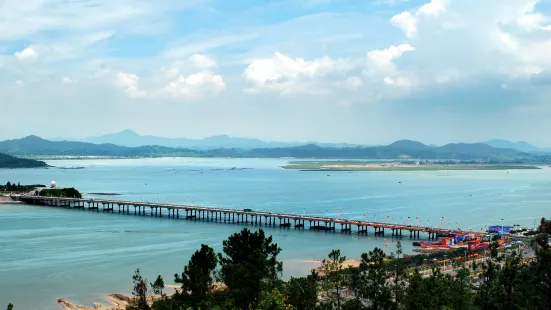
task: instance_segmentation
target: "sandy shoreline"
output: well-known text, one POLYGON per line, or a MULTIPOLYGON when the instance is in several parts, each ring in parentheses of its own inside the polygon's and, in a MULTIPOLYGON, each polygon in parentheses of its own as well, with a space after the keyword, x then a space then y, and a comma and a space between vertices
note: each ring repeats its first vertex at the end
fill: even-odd
POLYGON ((0 205, 3 204, 23 204, 23 202, 19 201, 15 201, 9 196, 0 195, 0 205))
MULTIPOLYGON (((65 309, 68 310, 95 310, 99 309, 104 310, 121 310, 125 309, 133 297, 130 294, 130 296, 118 293, 110 294, 105 296, 105 300, 109 301, 112 305, 105 305, 99 302, 95 302, 93 307, 90 307, 73 303, 73 302, 61 298, 56 301, 65 309)), ((167 296, 172 296, 177 289, 179 289, 179 286, 173 285, 165 285, 165 290, 168 292, 162 292, 167 296)), ((149 303, 151 303, 155 300, 160 298, 162 296, 154 295, 149 298, 149 303)))
MULTIPOLYGON (((124 310, 134 297, 132 295, 128 295, 117 293, 113 294, 109 294, 105 296, 105 300, 109 301, 112 305, 105 305, 98 302, 94 303, 94 306, 92 307, 76 304, 70 301, 61 298, 56 301, 64 308, 62 309, 69 310, 124 310)), ((165 285, 163 292, 164 295, 169 297, 175 294, 175 292, 180 290, 180 285, 165 285)), ((227 288, 223 283, 213 283, 213 290, 219 290, 227 288)), ((160 295, 153 295, 148 297, 148 303, 151 304, 156 300, 163 297, 160 295)))
POLYGON ((510 164, 486 164, 482 163, 478 164, 449 164, 435 163, 425 164, 409 163, 395 162, 373 163, 341 162, 325 162, 321 161, 311 162, 306 161, 302 162, 291 162, 281 168, 288 169, 296 169, 304 171, 437 171, 470 170, 496 170, 541 169, 536 165, 510 164))
MULTIPOLYGON (((132 295, 128 295, 117 293, 105 295, 104 300, 110 301, 111 305, 107 305, 97 302, 91 307, 77 304, 63 298, 59 298, 57 301, 65 310, 95 310, 99 309, 104 310, 124 310, 132 298, 132 295)), ((311 270, 316 270, 319 274, 323 274, 322 265, 322 260, 318 259, 311 259, 307 260, 288 260, 291 262, 301 264, 307 264, 311 266, 305 267, 311 270), (310 265, 316 265, 314 267, 310 265)), ((166 296, 172 296, 176 291, 180 289, 180 285, 165 285, 165 288, 163 292, 166 296)), ((360 266, 362 260, 354 259, 349 259, 344 261, 343 268, 354 267, 360 266)), ((213 283, 213 289, 218 290, 227 288, 223 283, 213 283)), ((151 303, 162 296, 156 295, 150 298, 149 301, 151 303)))

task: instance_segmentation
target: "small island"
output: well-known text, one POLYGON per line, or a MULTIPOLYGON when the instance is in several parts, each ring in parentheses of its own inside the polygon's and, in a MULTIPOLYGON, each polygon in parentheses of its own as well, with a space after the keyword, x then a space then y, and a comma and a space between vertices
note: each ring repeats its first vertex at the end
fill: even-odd
POLYGON ((11 169, 16 168, 38 168, 49 167, 45 162, 36 160, 20 158, 1 153, 0 154, 0 169, 5 168, 11 169))
POLYGON ((541 169, 535 165, 506 163, 465 162, 439 161, 390 161, 388 162, 374 161, 293 161, 281 167, 285 169, 291 169, 305 171, 433 171, 460 170, 464 171, 469 170, 514 170, 541 169))
POLYGON ((8 181, 5 185, 0 185, 0 196, 17 197, 21 195, 41 196, 48 197, 76 198, 82 198, 82 194, 76 189, 72 187, 70 188, 62 188, 56 187, 55 182, 52 182, 52 184, 49 188, 44 185, 39 184, 29 185, 22 185, 19 183, 13 183, 8 181))

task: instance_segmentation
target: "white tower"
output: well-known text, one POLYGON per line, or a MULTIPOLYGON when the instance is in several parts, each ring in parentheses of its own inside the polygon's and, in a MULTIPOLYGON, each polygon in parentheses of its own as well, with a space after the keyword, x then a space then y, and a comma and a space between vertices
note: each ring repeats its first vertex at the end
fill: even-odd
POLYGON ((55 181, 52 181, 50 185, 52 187, 50 188, 55 188, 57 184, 56 183, 55 181))

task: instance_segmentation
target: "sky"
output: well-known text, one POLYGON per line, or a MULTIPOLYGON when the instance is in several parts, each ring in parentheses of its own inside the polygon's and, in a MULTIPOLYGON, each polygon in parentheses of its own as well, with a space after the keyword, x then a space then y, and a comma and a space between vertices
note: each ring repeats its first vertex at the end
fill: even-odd
POLYGON ((551 0, 187 0, 0 0, 0 139, 18 138, 32 134, 47 138, 80 138, 131 129, 141 134, 175 137, 198 138, 220 134, 276 141, 310 141, 379 144, 407 138, 437 145, 452 142, 474 142, 497 138, 529 141, 540 146, 551 145, 551 0))

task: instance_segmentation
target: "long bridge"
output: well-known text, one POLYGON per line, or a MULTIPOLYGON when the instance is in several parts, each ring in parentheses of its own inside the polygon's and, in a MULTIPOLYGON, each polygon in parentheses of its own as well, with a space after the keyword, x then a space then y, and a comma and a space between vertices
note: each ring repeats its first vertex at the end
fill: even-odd
POLYGON ((209 221, 223 223, 238 223, 271 226, 276 227, 290 227, 322 231, 340 231, 344 233, 350 233, 356 230, 358 234, 368 234, 368 228, 372 228, 374 236, 385 236, 385 229, 391 232, 393 236, 401 237, 403 230, 411 238, 419 239, 422 232, 430 240, 434 240, 439 236, 446 236, 452 234, 463 234, 467 232, 457 229, 449 229, 414 225, 396 224, 359 220, 335 218, 324 216, 312 216, 296 214, 256 211, 248 209, 239 210, 223 208, 159 203, 104 199, 82 198, 67 198, 32 196, 20 196, 19 199, 27 204, 69 208, 74 209, 84 209, 114 213, 161 217, 165 214, 169 218, 180 218, 209 221))

